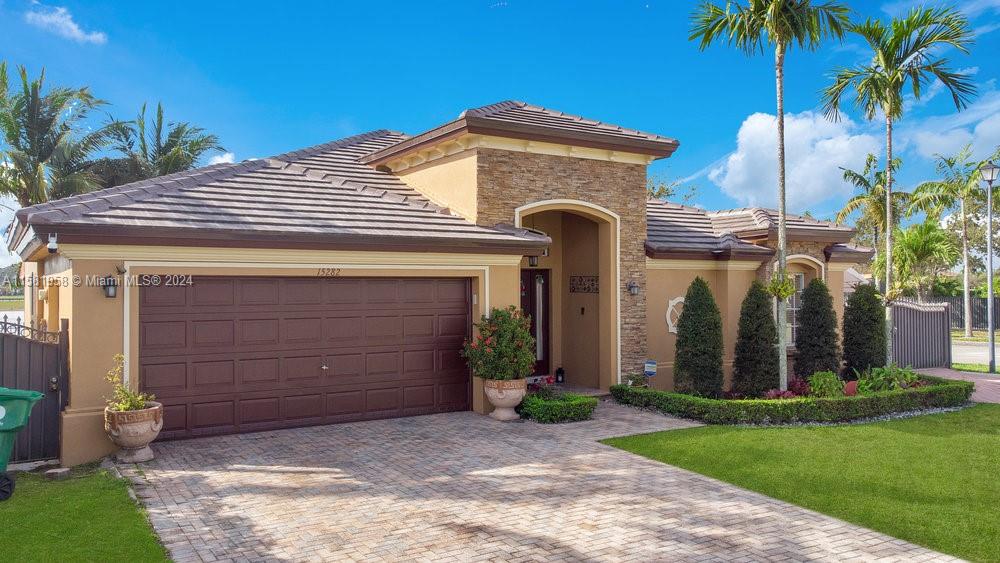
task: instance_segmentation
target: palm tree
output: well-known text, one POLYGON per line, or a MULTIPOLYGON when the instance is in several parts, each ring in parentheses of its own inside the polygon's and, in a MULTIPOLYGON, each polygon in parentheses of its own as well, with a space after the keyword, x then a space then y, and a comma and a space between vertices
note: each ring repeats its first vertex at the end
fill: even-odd
MULTIPOLYGON (((941 272, 950 268, 958 261, 960 253, 952 233, 940 227, 936 221, 932 219, 921 223, 912 225, 904 229, 895 229, 897 240, 897 251, 893 259, 894 289, 898 294, 910 288, 915 291, 919 300, 924 301, 929 294, 935 277, 941 272)), ((875 263, 875 275, 884 275, 886 268, 885 255, 880 255, 875 263)))
POLYGON ((915 190, 912 205, 913 209, 926 212, 933 219, 940 221, 942 215, 948 212, 956 212, 960 234, 963 274, 963 305, 965 317, 965 336, 972 337, 971 291, 970 244, 969 232, 972 210, 975 204, 985 204, 985 197, 979 185, 980 179, 979 167, 987 160, 992 160, 1000 157, 1000 150, 983 161, 978 162, 972 159, 972 145, 967 145, 953 156, 936 155, 936 169, 941 179, 921 183, 915 190))
POLYGON ((43 94, 45 75, 44 68, 37 79, 29 80, 24 66, 18 68, 21 84, 20 92, 10 93, 6 63, 0 61, 0 131, 5 145, 0 160, 4 173, 0 175, 0 193, 14 197, 22 207, 101 187, 99 179, 82 165, 106 142, 107 131, 103 128, 77 138, 73 135, 92 109, 104 103, 91 95, 87 88, 52 88, 43 94))
POLYGON ((113 146, 125 159, 129 177, 133 180, 145 179, 187 170, 194 168, 205 155, 214 151, 225 152, 217 136, 186 122, 165 122, 162 104, 158 103, 155 117, 151 123, 147 123, 145 103, 134 121, 112 121, 108 125, 112 132, 113 146))
MULTIPOLYGON (((778 216, 779 220, 776 279, 783 282, 787 279, 786 266, 785 152, 784 133, 784 93, 783 72, 786 52, 794 46, 808 50, 816 50, 825 37, 841 38, 848 25, 849 8, 837 1, 815 2, 808 0, 749 0, 746 6, 734 1, 727 1, 724 9, 709 2, 703 3, 692 16, 693 25, 689 40, 699 39, 702 51, 718 39, 735 46, 748 55, 762 54, 769 48, 774 48, 777 110, 776 114, 777 150, 778 216)), ((780 389, 787 389, 786 329, 787 325, 787 294, 780 292, 777 305, 780 389)))
MULTIPOLYGON (((878 169, 878 159, 876 155, 868 154, 863 168, 860 172, 842 167, 844 181, 853 185, 860 193, 848 200, 835 218, 835 222, 844 224, 853 213, 861 212, 856 224, 860 229, 870 228, 873 235, 873 246, 878 249, 880 235, 884 234, 887 229, 885 221, 886 217, 885 172, 878 169)), ((892 193, 893 205, 893 217, 897 218, 910 206, 910 193, 896 191, 892 193)), ((895 172, 901 165, 901 160, 897 157, 891 166, 895 172)))
MULTIPOLYGON (((871 120, 880 114, 884 116, 886 127, 886 196, 889 203, 892 194, 893 172, 891 164, 893 160, 892 138, 894 121, 902 117, 904 87, 909 84, 914 97, 919 99, 924 85, 932 78, 936 78, 948 89, 957 108, 962 110, 976 90, 968 75, 950 70, 948 59, 939 55, 942 47, 952 46, 966 53, 973 39, 966 18, 953 8, 914 8, 903 19, 894 18, 889 26, 874 18, 852 26, 850 30, 865 40, 872 52, 872 58, 868 63, 837 70, 833 84, 823 92, 826 115, 832 119, 839 119, 841 103, 848 88, 854 87, 855 103, 862 108, 866 119, 871 120)), ((885 236, 886 260, 892 264, 892 229, 885 236)), ((887 298, 892 299, 892 268, 885 268, 887 298)), ((886 307, 886 332, 892 331, 892 307, 886 307)), ((893 205, 886 203, 886 225, 894 224, 892 216, 893 205)), ((887 337, 887 364, 892 362, 892 339, 887 337)))

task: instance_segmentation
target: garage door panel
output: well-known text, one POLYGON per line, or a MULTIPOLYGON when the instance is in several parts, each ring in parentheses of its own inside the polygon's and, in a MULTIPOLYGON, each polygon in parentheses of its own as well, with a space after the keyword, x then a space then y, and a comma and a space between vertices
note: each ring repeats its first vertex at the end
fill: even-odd
POLYGON ((470 385, 468 372, 459 352, 471 325, 468 280, 307 278, 194 278, 194 284, 179 293, 176 288, 140 287, 140 340, 139 369, 141 388, 156 393, 165 406, 164 439, 390 417, 469 409, 470 385))

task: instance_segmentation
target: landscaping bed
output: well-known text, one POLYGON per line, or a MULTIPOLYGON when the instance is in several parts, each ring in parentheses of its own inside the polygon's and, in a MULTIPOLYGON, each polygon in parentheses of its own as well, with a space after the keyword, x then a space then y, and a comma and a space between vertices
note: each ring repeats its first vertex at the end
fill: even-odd
POLYGON ((573 422, 591 419, 594 410, 598 403, 598 399, 573 393, 557 392, 547 389, 543 389, 526 396, 519 408, 522 416, 542 423, 550 423, 573 422))
POLYGON ((877 417, 901 412, 961 406, 969 400, 975 386, 969 382, 922 376, 923 386, 877 392, 865 395, 830 397, 800 397, 781 399, 716 399, 625 385, 613 385, 610 390, 614 399, 620 403, 713 424, 784 424, 808 422, 843 422, 877 417))

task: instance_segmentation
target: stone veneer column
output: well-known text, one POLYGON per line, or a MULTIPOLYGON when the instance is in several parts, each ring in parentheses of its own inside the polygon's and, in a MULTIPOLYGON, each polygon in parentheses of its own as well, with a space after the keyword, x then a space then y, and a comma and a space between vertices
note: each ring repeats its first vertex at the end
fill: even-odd
MULTIPOLYGON (((643 362, 647 358, 646 309, 646 272, 644 243, 646 239, 646 165, 482 148, 477 150, 478 224, 483 225, 514 224, 514 209, 527 204, 550 199, 569 199, 585 201, 609 209, 620 216, 620 285, 617 289, 621 297, 621 358, 622 374, 641 372, 643 362), (636 282, 641 289, 636 297, 628 293, 625 285, 630 281, 636 282)), ((601 279, 602 289, 608 285, 601 279)))

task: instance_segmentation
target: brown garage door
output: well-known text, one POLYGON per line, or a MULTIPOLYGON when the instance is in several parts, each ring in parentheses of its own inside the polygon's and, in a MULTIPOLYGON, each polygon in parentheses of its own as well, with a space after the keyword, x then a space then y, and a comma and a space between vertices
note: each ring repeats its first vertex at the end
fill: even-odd
POLYGON ((464 279, 412 279, 195 277, 189 286, 149 286, 140 288, 139 329, 140 385, 165 405, 165 421, 161 438, 172 438, 415 415, 469 409, 469 374, 459 351, 470 329, 470 284, 464 279))

